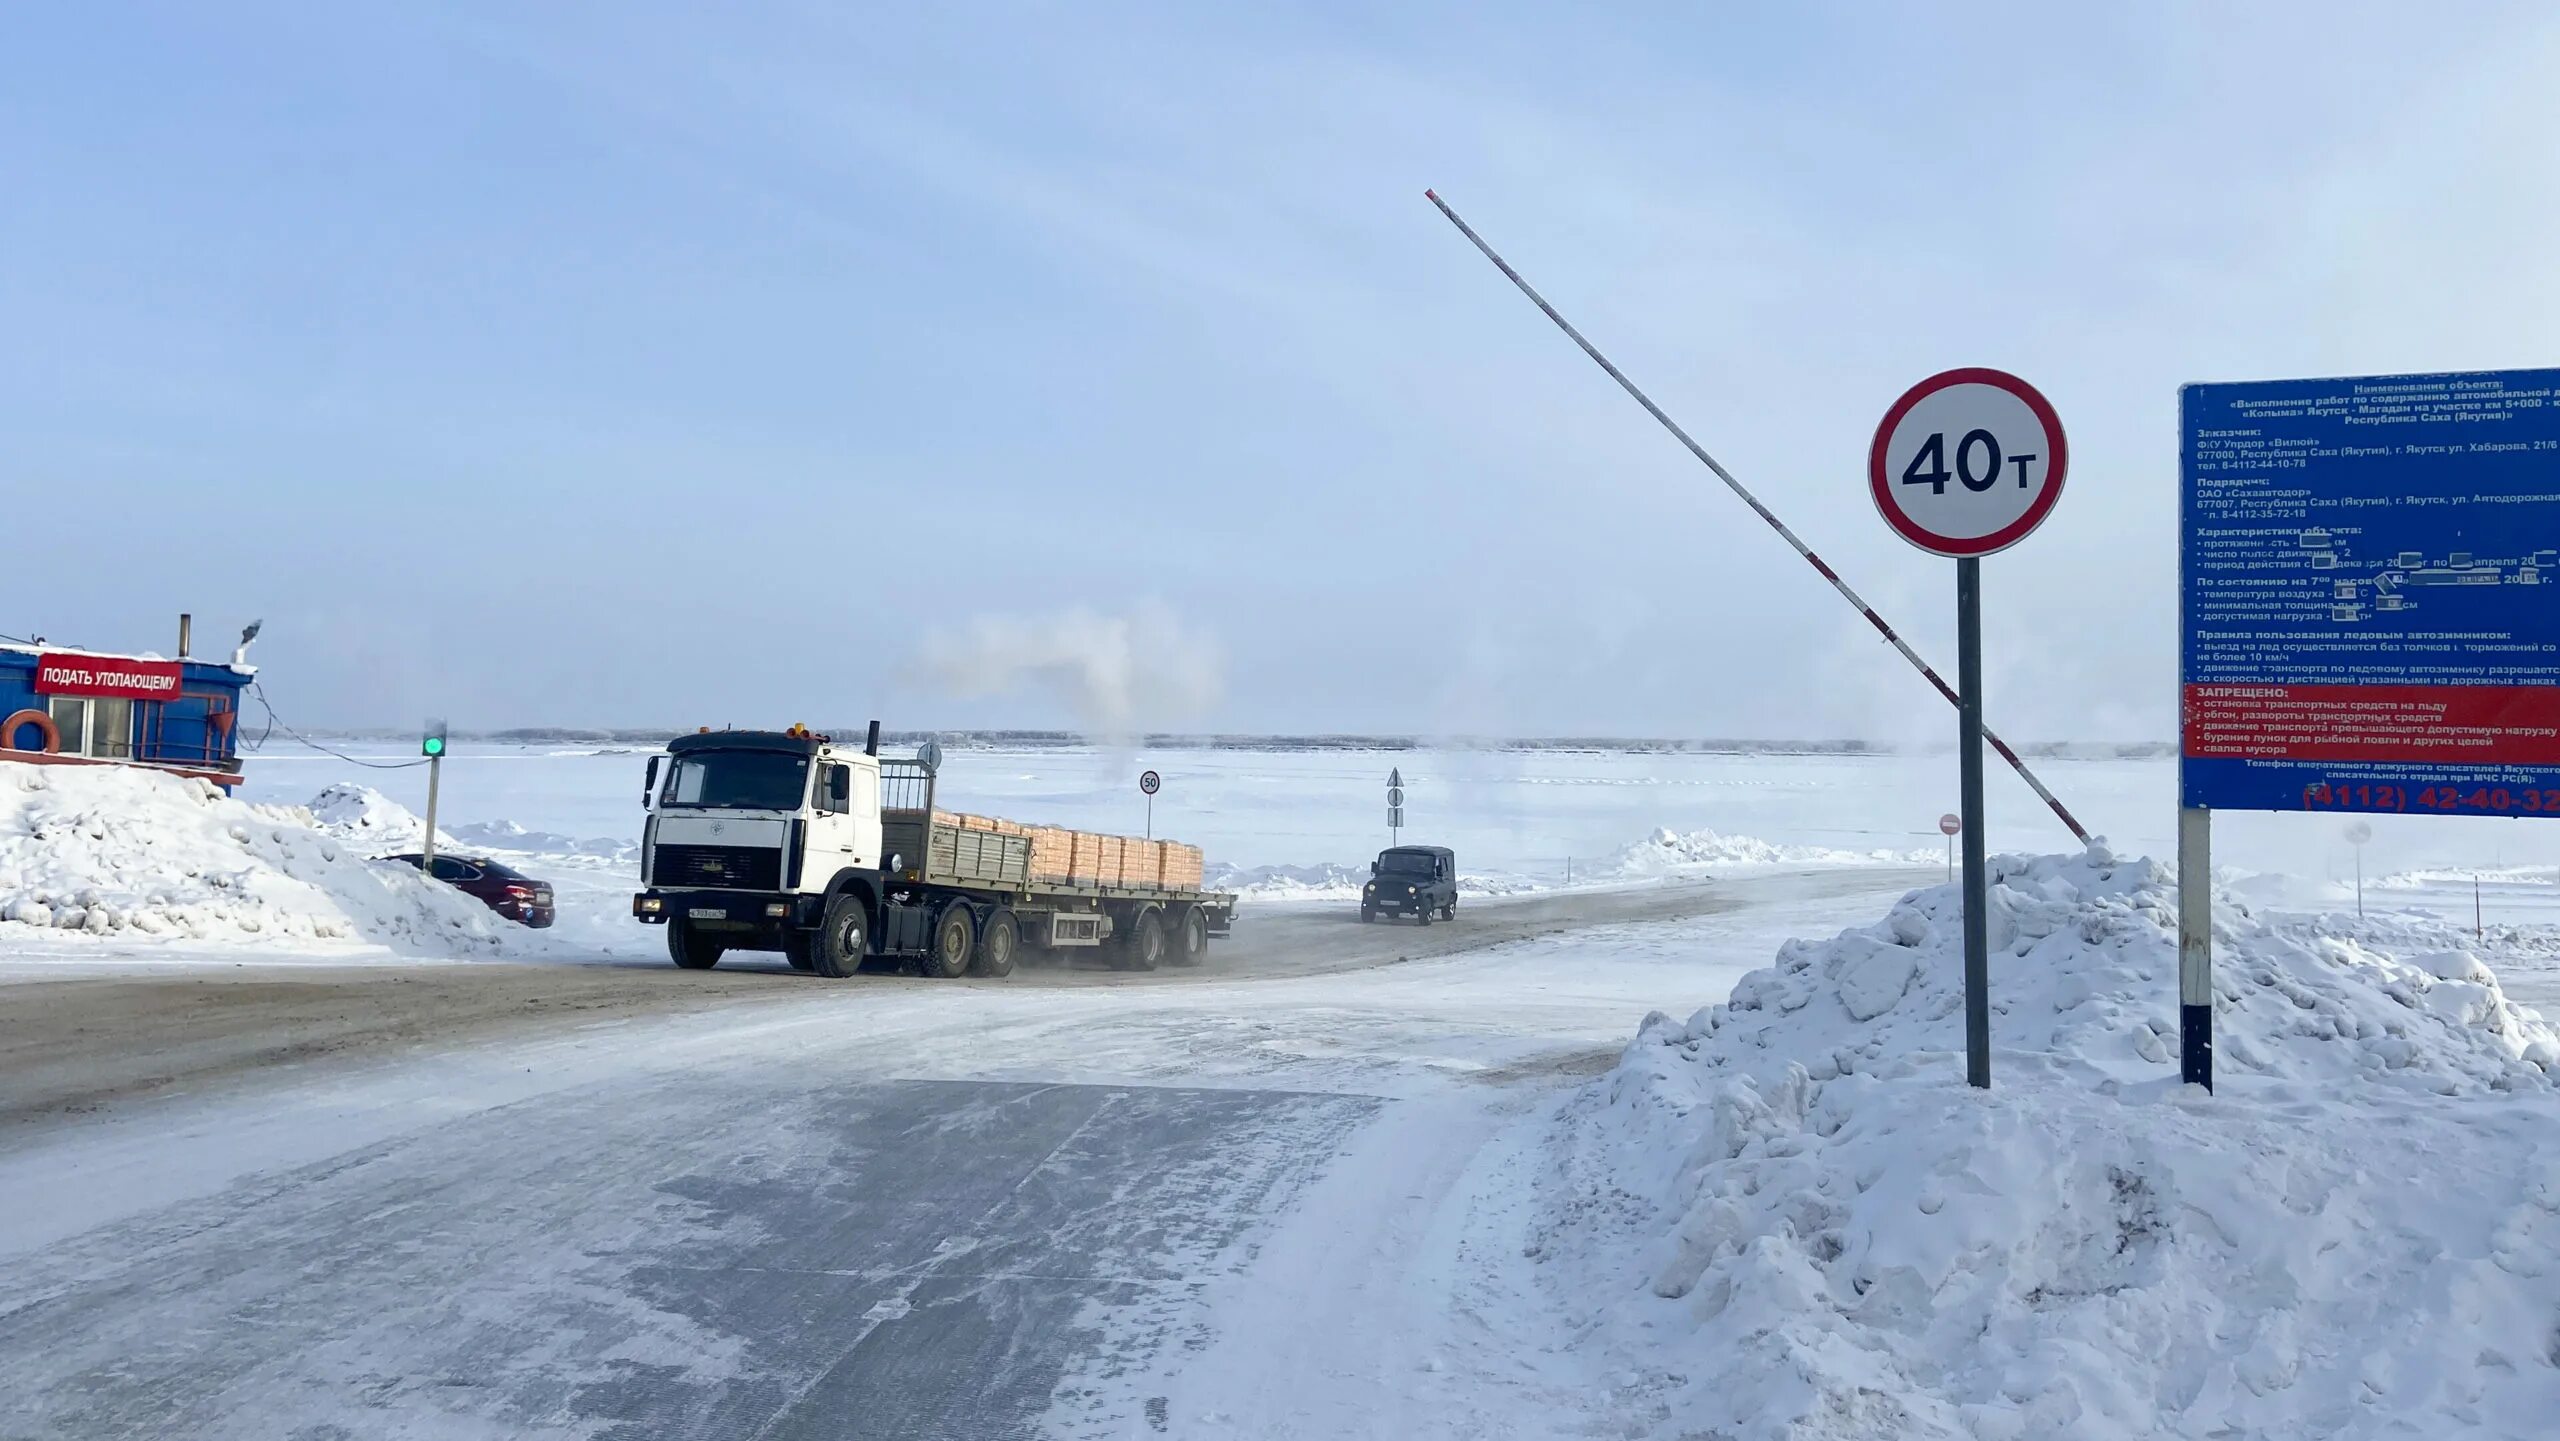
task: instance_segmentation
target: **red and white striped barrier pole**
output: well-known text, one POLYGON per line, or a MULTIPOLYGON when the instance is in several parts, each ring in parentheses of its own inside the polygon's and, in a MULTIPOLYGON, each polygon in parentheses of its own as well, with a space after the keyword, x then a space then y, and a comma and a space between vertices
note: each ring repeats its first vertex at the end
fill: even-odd
MULTIPOLYGON (((1571 324, 1432 189, 1424 194, 1456 228, 1562 331, 1806 561, 1918 671, 1950 705, 1962 709, 1959 694, 1867 603, 1823 560, 1571 324)), ((1986 727, 1982 737, 2052 810, 2078 840, 2087 845, 2091 836, 2063 804, 2031 771, 2017 752, 1986 727)))

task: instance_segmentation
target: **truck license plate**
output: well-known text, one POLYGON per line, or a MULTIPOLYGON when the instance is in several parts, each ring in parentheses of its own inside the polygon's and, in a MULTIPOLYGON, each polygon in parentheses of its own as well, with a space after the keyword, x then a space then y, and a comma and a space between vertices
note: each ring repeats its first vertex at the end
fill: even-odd
POLYGON ((697 907, 688 909, 687 914, 689 918, 700 919, 726 919, 726 912, 724 908, 704 907, 697 907))

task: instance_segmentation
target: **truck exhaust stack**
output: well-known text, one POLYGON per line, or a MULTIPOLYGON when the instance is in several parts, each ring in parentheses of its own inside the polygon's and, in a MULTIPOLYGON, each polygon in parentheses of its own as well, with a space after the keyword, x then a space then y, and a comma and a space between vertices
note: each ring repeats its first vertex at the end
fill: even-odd
POLYGON ((865 754, 874 757, 878 756, 881 731, 881 723, 875 719, 869 723, 865 754))

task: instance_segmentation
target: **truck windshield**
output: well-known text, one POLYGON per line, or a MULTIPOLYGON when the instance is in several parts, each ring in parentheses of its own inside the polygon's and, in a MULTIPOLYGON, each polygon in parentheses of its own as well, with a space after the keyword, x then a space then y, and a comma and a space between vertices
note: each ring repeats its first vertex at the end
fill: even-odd
POLYGON ((1388 851, 1382 857, 1382 870, 1387 873, 1429 875, 1435 872, 1435 858, 1429 853, 1416 852, 1388 851))
POLYGON ((805 793, 809 758, 768 751, 739 750, 688 755, 677 759, 661 796, 662 805, 677 807, 720 807, 779 810, 797 810, 805 793))

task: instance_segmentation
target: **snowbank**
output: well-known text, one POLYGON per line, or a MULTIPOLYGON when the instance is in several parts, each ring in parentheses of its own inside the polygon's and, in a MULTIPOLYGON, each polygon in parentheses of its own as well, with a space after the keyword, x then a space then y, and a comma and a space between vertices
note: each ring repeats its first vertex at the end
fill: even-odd
POLYGON ((1899 852, 1883 849, 1860 852, 1822 847, 1781 844, 1706 830, 1678 833, 1660 828, 1644 841, 1625 847, 1597 873, 1631 879, 1678 875, 1709 869, 1825 865, 1895 865, 1933 862, 1941 858, 1936 851, 1899 852))
MULTIPOLYGON (((376 855, 421 849, 425 831, 424 819, 371 786, 341 782, 326 787, 304 806, 320 830, 376 855)), ((455 845, 454 836, 441 826, 437 832, 439 848, 455 845)))
POLYGON ((575 858, 637 864, 640 849, 635 841, 606 838, 577 838, 557 833, 530 829, 510 820, 479 822, 453 827, 450 834, 465 846, 550 858, 575 858))
POLYGON ((210 784, 138 769, 0 762, 0 946, 35 933, 163 940, 367 942, 406 951, 446 955, 493 953, 522 934, 473 899, 426 879, 410 867, 373 863, 368 857, 393 843, 372 841, 359 806, 333 805, 327 826, 305 808, 253 805, 228 798, 210 784))
MULTIPOLYGON (((1707 830, 1679 833, 1659 828, 1647 838, 1597 862, 1577 863, 1572 875, 1576 883, 1602 886, 1650 880, 1703 879, 1715 872, 1798 866, 1860 866, 1932 863, 1939 859, 1935 851, 1899 852, 1884 849, 1862 852, 1776 843, 1707 830)), ((1206 878, 1212 889, 1233 891, 1249 899, 1269 901, 1327 901, 1357 899, 1370 875, 1366 864, 1270 865, 1246 868, 1212 863, 1206 878)), ((1561 889, 1562 876, 1534 877, 1500 873, 1460 875, 1461 895, 1502 896, 1561 889)))
MULTIPOLYGON (((1231 891, 1246 899, 1269 902, 1358 900, 1370 876, 1367 865, 1352 866, 1332 863, 1302 866, 1273 865, 1245 868, 1212 862, 1205 872, 1205 886, 1212 891, 1231 891)), ((1462 874, 1458 882, 1461 896, 1490 896, 1523 894, 1547 888, 1536 881, 1518 876, 1462 874)))
POLYGON ((1795 942, 1688 1023, 1650 1016, 1614 1073, 1575 1100, 1561 1121, 1526 1249, 1557 1304, 1634 1365, 1620 1377, 1631 1436, 2054 1437, 2539 1434, 2560 1411, 2560 1088, 2560 1034, 2506 998, 2463 934, 2428 922, 2268 921, 2227 906, 2217 933, 2218 1093, 2175 1085, 2175 884, 2160 867, 2096 850, 2081 858, 1998 858, 1991 904, 1994 1090, 1963 1085, 1960 899, 1951 886, 1911 892, 1880 922, 1819 943, 1795 942))
MULTIPOLYGON (((344 782, 327 786, 304 807, 323 831, 378 855, 419 849, 426 828, 422 817, 378 790, 358 783, 344 782)), ((529 828, 508 819, 437 827, 438 848, 477 854, 497 853, 541 864, 570 860, 637 863, 637 842, 607 838, 579 838, 529 828)))

